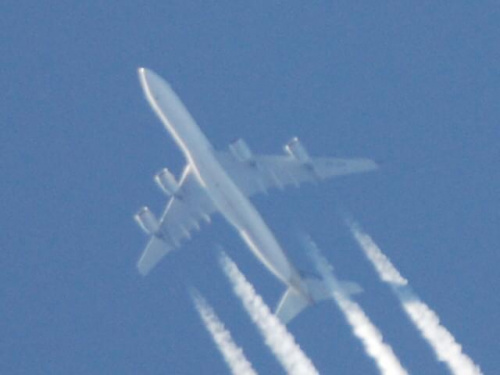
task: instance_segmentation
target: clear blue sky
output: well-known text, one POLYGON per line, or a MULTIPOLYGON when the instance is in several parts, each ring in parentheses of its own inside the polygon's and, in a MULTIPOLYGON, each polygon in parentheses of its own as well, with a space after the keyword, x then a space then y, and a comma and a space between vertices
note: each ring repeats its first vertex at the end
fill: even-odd
MULTIPOLYGON (((255 204, 299 269, 312 269, 290 228, 301 228, 309 231, 342 278, 358 281, 367 291, 356 299, 382 331, 404 365, 414 374, 447 374, 446 367, 436 362, 431 351, 408 321, 387 288, 381 284, 342 222, 340 212, 349 212, 365 228, 411 282, 417 293, 434 308, 465 350, 489 375, 497 372, 500 331, 499 262, 500 122, 500 7, 496 1, 412 2, 293 1, 207 2, 184 1, 47 3, 35 1, 2 1, 0 31, 0 147, 0 251, 0 372, 4 374, 175 374, 227 373, 226 367, 197 316, 186 289, 197 286, 227 324, 257 370, 269 374, 281 371, 232 293, 217 263, 216 243, 224 247, 272 307, 284 289, 251 254, 234 231, 219 217, 180 251, 173 254, 147 278, 140 277, 134 265, 147 240, 131 217, 144 203, 160 214, 166 200, 152 182, 152 175, 165 165, 178 174, 186 162, 143 98, 135 69, 146 65, 170 81, 214 146, 221 148, 240 136, 257 152, 276 153, 291 136, 299 136, 312 155, 368 156, 382 163, 382 171, 255 198, 255 204)), ((328 302, 308 311, 289 327, 322 374, 374 374, 378 373, 334 305, 328 302)))

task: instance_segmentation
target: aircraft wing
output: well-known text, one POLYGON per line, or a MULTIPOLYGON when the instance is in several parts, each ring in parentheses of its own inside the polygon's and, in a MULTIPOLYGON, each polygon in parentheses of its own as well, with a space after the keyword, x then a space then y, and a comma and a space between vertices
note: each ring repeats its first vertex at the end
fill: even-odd
POLYGON ((217 156, 220 162, 234 181, 248 197, 260 192, 265 192, 272 187, 282 189, 291 185, 297 186, 306 182, 317 182, 329 178, 355 173, 367 172, 378 168, 376 163, 369 159, 316 158, 312 157, 305 163, 290 155, 254 155, 250 161, 243 161, 237 158, 232 152, 218 152, 217 156))
POLYGON ((180 182, 178 191, 170 200, 165 211, 160 220, 160 227, 162 231, 176 248, 180 245, 181 240, 190 239, 193 229, 200 229, 199 223, 203 220, 210 222, 210 215, 217 209, 203 187, 201 186, 192 169, 191 165, 188 164, 184 170, 180 182))
POLYGON ((141 274, 145 275, 169 252, 173 249, 179 247, 182 241, 191 238, 192 230, 200 230, 200 222, 203 220, 210 222, 210 215, 214 213, 216 209, 211 199, 198 181, 189 163, 184 170, 180 181, 178 190, 170 199, 164 212, 158 224, 158 234, 152 236, 138 263, 138 267, 141 274))

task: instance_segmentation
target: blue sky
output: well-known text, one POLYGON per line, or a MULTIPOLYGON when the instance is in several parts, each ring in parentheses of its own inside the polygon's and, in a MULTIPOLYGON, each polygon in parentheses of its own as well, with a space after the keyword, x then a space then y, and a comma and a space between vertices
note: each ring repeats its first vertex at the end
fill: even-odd
MULTIPOLYGON (((500 41, 499 4, 492 1, 417 2, 360 2, 340 1, 286 2, 270 1, 205 3, 192 1, 99 2, 44 4, 30 0, 0 4, 1 153, 0 284, 0 371, 11 374, 168 374, 227 373, 226 367, 196 313, 186 289, 196 286, 220 315, 259 372, 278 373, 282 370, 264 345, 217 265, 216 244, 221 244, 272 307, 284 289, 249 252, 234 230, 219 217, 190 243, 166 260, 146 279, 139 276, 134 265, 147 240, 131 218, 143 203, 159 214, 166 201, 151 179, 165 165, 178 174, 186 161, 144 100, 137 78, 137 66, 150 67, 171 83, 215 147, 222 148, 237 137, 243 137, 255 152, 281 152, 282 143, 297 135, 312 155, 365 156, 381 162, 379 173, 356 176, 254 198, 255 204, 299 269, 312 269, 291 228, 302 228, 311 234, 342 278, 355 280, 366 288, 356 299, 374 321, 407 369, 413 373, 442 374, 448 373, 408 321, 388 288, 381 284, 344 225, 340 213, 347 212, 357 220, 408 279, 417 293, 434 309, 474 361, 489 375, 498 368, 499 314, 499 197, 500 41)), ((310 309, 289 328, 321 373, 378 373, 332 302, 310 309)))

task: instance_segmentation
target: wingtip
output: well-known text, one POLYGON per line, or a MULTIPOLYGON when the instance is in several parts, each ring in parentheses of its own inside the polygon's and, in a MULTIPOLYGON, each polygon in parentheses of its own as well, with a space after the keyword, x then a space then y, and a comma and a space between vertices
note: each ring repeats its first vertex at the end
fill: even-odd
POLYGON ((147 269, 142 265, 139 263, 138 262, 137 267, 138 272, 142 277, 146 277, 149 272, 149 269, 147 269))

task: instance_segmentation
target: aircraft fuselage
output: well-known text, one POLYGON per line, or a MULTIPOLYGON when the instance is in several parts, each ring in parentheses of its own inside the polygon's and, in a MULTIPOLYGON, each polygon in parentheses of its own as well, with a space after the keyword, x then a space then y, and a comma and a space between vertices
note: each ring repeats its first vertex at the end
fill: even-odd
POLYGON ((305 296, 309 295, 307 289, 303 284, 299 275, 288 259, 275 237, 254 206, 228 175, 217 159, 212 146, 177 96, 165 81, 150 70, 139 68, 139 76, 148 101, 186 157, 189 163, 193 167, 201 185, 205 187, 214 204, 230 224, 236 228, 244 241, 261 262, 277 277, 283 282, 305 296))

